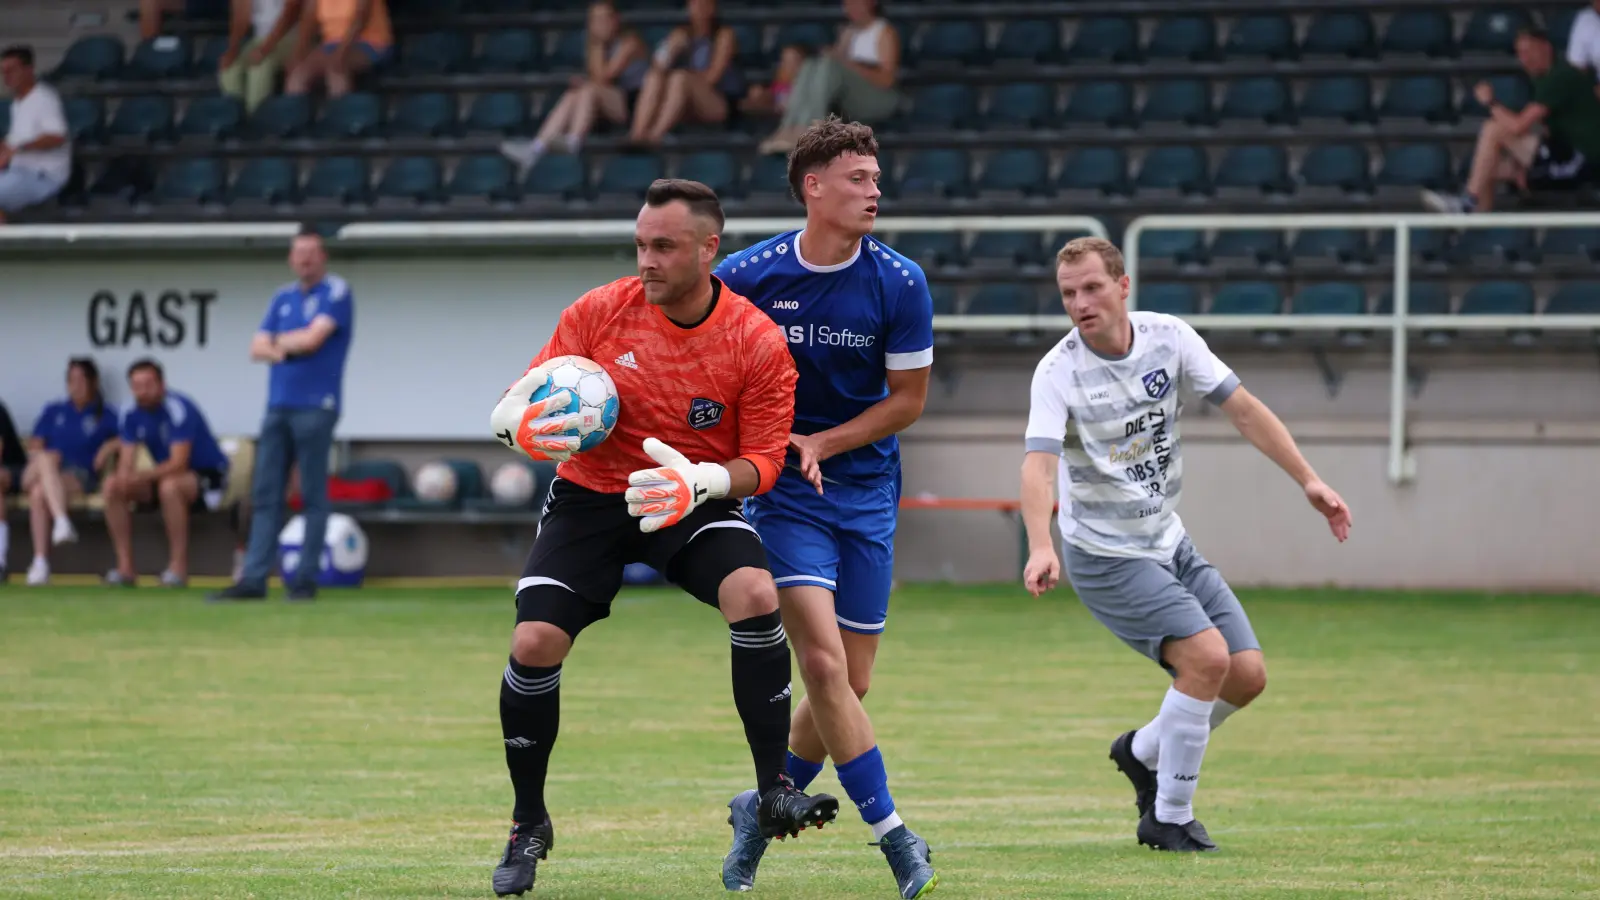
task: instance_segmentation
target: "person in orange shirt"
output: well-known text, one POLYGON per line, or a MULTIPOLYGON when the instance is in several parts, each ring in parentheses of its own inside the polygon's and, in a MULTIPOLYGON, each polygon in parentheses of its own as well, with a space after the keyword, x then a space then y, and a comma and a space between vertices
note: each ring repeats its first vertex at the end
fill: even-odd
MULTIPOLYGON (((386 61, 392 54, 394 38, 385 0, 293 0, 299 3, 299 30, 291 67, 285 83, 285 94, 307 94, 318 82, 325 83, 329 97, 339 97, 350 92, 357 76, 386 61), (314 35, 320 35, 320 44, 313 49, 314 35)), ((279 27, 273 34, 279 38, 294 22, 292 6, 280 19, 279 27)))
POLYGON ((791 696, 789 647, 778 609, 777 592, 759 536, 743 516, 739 499, 771 489, 781 473, 792 424, 797 373, 784 333, 764 313, 710 274, 725 219, 714 191, 699 182, 660 179, 650 187, 635 227, 638 273, 592 290, 563 312, 549 341, 491 414, 491 430, 502 442, 534 459, 560 461, 534 545, 516 590, 517 622, 501 686, 500 709, 507 764, 515 793, 512 833, 492 880, 496 895, 520 894, 533 886, 537 867, 554 840, 543 787, 558 726, 561 665, 581 629, 608 616, 628 562, 646 562, 700 601, 721 611, 731 630, 733 693, 755 764, 761 829, 770 838, 834 820, 839 802, 829 795, 806 796, 785 774, 791 696), (544 362, 572 354, 606 365, 621 398, 616 425, 604 442, 580 453, 578 431, 586 414, 564 414, 572 397, 564 389, 532 404, 528 398, 548 381, 544 362))

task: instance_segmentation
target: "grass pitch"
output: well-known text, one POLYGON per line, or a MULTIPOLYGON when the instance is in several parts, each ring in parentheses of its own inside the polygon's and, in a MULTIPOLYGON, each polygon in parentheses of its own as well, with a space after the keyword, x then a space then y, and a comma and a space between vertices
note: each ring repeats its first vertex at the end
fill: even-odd
MULTIPOLYGON (((907 588, 897 594, 869 705, 905 819, 932 843, 942 898, 1600 898, 1600 599, 1251 591, 1243 597, 1268 652, 1270 687, 1260 701, 1216 732, 1209 750, 1196 807, 1224 852, 1201 858, 1158 855, 1135 845, 1132 792, 1105 756, 1111 738, 1153 716, 1165 685, 1161 672, 1105 633, 1067 593, 1036 602, 1015 589, 907 588)), ((0 897, 486 897, 511 806, 495 709, 513 614, 508 590, 325 592, 318 604, 206 607, 195 593, 0 587, 0 897)), ((715 613, 670 590, 628 592, 608 619, 583 635, 564 671, 562 725, 549 784, 558 842, 532 896, 569 899, 717 897, 727 799, 753 779, 729 689, 727 634, 715 613)), ((772 847, 762 867, 755 896, 796 899, 895 896, 885 862, 848 806, 838 826, 772 847)), ((816 785, 843 797, 830 768, 816 785)))

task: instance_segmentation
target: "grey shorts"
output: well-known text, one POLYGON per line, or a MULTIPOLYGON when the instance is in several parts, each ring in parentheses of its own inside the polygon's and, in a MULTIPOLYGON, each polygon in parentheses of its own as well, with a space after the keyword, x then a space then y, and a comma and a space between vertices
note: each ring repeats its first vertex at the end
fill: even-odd
POLYGON ((1064 570, 1078 597, 1094 617, 1125 643, 1172 671, 1161 661, 1162 646, 1166 640, 1186 638, 1213 627, 1219 629, 1231 653, 1261 648, 1242 605, 1218 571, 1196 551, 1188 537, 1184 537, 1170 562, 1164 565, 1150 559, 1095 556, 1069 544, 1064 545, 1064 570))

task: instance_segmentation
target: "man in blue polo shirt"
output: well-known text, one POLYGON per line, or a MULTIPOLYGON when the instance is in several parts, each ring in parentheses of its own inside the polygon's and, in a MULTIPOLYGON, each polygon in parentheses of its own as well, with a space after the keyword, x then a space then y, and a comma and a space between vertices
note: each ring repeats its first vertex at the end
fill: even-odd
POLYGON ((330 509, 327 492, 328 462, 340 409, 343 375, 352 337, 354 300, 349 285, 340 277, 327 271, 327 253, 321 237, 313 231, 303 231, 293 242, 288 260, 297 280, 277 290, 251 346, 251 359, 271 365, 268 406, 256 448, 251 497, 252 513, 248 547, 239 581, 210 597, 213 601, 264 600, 284 513, 286 486, 291 466, 298 462, 305 523, 304 548, 297 571, 288 577, 287 596, 290 600, 313 600, 330 509))
POLYGON ((229 462, 198 406, 187 396, 166 387, 162 367, 151 359, 136 361, 128 370, 128 383, 134 400, 122 411, 117 471, 106 478, 103 488, 106 524, 114 547, 117 565, 105 577, 107 585, 134 586, 137 578, 132 556, 132 505, 159 504, 169 544, 169 564, 159 577, 162 586, 181 587, 187 585, 189 522, 191 510, 217 507, 225 489, 229 462), (155 466, 145 469, 137 469, 138 447, 144 446, 155 466))

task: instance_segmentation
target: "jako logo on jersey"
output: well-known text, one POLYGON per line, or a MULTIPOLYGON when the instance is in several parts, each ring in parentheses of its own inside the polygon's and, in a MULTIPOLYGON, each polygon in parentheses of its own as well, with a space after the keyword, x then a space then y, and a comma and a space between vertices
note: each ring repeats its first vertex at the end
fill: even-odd
POLYGON ((1165 368, 1161 368, 1146 374, 1142 378, 1143 385, 1148 395, 1153 399, 1161 399, 1166 394, 1170 387, 1170 378, 1165 368))
POLYGON ((714 426, 720 423, 725 409, 724 405, 715 401, 703 398, 693 398, 687 420, 690 427, 696 430, 703 430, 714 426))
POLYGON ((790 310, 797 310, 799 306, 798 300, 778 300, 771 303, 771 308, 775 309, 790 310))
POLYGON ((826 325, 814 325, 792 325, 787 328, 788 341, 792 344, 832 346, 850 348, 864 348, 873 346, 877 336, 856 333, 848 329, 835 330, 826 325))

